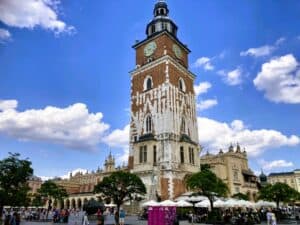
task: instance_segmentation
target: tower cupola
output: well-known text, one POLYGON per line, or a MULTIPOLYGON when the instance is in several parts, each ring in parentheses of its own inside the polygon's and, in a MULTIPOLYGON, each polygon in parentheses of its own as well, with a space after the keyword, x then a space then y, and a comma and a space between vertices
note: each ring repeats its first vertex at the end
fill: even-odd
POLYGON ((154 36, 154 35, 164 31, 168 31, 171 34, 176 37, 177 35, 177 29, 178 29, 176 25, 169 17, 169 10, 167 4, 165 0, 158 0, 154 7, 153 13, 154 17, 151 22, 147 25, 146 32, 147 37, 154 36))

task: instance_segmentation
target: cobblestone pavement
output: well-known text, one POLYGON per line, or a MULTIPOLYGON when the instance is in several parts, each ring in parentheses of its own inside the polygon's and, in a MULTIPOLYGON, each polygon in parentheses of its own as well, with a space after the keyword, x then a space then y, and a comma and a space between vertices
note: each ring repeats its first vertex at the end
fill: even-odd
MULTIPOLYGON (((138 220, 136 216, 127 216, 125 220, 125 224, 128 225, 147 225, 147 221, 145 220, 138 220)), ((53 223, 49 222, 27 222, 25 221, 20 224, 22 225, 53 225, 53 223)), ((105 221, 105 225, 114 225, 114 220, 113 216, 107 216, 106 220, 105 221)), ((286 225, 295 224, 295 225, 298 223, 290 221, 292 222, 288 223, 278 223, 278 225, 286 225)), ((189 225, 191 224, 187 222, 189 221, 180 221, 180 225, 189 225)), ((96 225, 96 221, 90 221, 90 225, 96 225)), ((201 224, 195 223, 195 225, 203 225, 205 224, 201 224)), ((261 225, 266 225, 266 223, 261 223, 261 225)), ((61 225, 59 224, 54 224, 57 225, 61 225)), ((67 225, 65 224, 60 224, 63 225, 67 225)), ((299 222, 298 224, 300 224, 299 222)))

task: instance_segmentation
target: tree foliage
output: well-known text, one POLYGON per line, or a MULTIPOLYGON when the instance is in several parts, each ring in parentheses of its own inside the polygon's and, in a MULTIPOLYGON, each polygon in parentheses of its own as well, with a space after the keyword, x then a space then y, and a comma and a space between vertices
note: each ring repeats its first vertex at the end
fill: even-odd
POLYGON ((48 209, 49 211, 52 207, 52 203, 51 199, 58 200, 62 200, 66 197, 68 196, 67 191, 62 187, 50 180, 46 181, 45 181, 38 190, 38 194, 43 198, 47 198, 49 199, 48 204, 48 209))
POLYGON ((92 199, 84 203, 83 208, 83 210, 87 212, 88 215, 91 215, 97 213, 98 209, 99 209, 103 212, 105 208, 104 204, 101 202, 94 200, 96 199, 92 199))
POLYGON ((249 201, 249 196, 243 193, 237 193, 233 195, 232 194, 232 198, 236 198, 237 199, 249 201))
POLYGON ((211 171, 209 169, 205 169, 201 171, 191 175, 192 176, 188 177, 186 183, 187 183, 187 187, 197 193, 205 196, 209 199, 211 207, 212 211, 213 209, 213 202, 215 197, 219 197, 223 196, 224 197, 226 196, 228 192, 228 188, 226 184, 211 171))
POLYGON ((118 171, 117 172, 113 172, 110 176, 106 177, 104 177, 102 181, 95 186, 94 191, 96 193, 100 193, 102 194, 104 198, 108 198, 112 199, 117 206, 118 210, 125 200, 132 200, 140 195, 141 196, 145 194, 146 192, 146 188, 144 184, 140 178, 136 175, 128 172, 118 171))
POLYGON ((279 207, 279 203, 282 202, 289 202, 293 201, 298 200, 300 199, 300 193, 288 185, 287 184, 278 182, 278 183, 273 184, 269 184, 264 187, 259 191, 258 195, 259 199, 267 200, 268 201, 272 201, 276 202, 277 208, 279 207))
POLYGON ((29 203, 28 192, 30 189, 27 182, 29 178, 33 175, 33 170, 31 167, 31 162, 27 159, 20 159, 20 154, 16 153, 9 153, 9 156, 0 161, 0 213, 1 215, 3 205, 18 206, 28 206, 29 203))

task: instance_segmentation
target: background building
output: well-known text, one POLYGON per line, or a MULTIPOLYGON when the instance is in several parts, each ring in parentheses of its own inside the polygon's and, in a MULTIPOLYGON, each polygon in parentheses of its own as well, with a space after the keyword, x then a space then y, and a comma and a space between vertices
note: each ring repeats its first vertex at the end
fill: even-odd
POLYGON ((271 173, 269 174, 268 179, 268 183, 274 184, 277 182, 285 183, 299 192, 300 192, 300 169, 296 169, 296 170, 289 172, 271 173))
POLYGON ((247 155, 245 150, 241 151, 240 145, 238 143, 235 150, 231 144, 227 152, 223 152, 221 149, 218 154, 215 155, 207 153, 207 154, 201 157, 201 164, 208 164, 213 172, 227 184, 229 189, 230 195, 231 196, 237 193, 242 193, 248 195, 250 200, 255 200, 257 196, 258 188, 258 180, 257 178, 248 166, 248 162, 247 155))

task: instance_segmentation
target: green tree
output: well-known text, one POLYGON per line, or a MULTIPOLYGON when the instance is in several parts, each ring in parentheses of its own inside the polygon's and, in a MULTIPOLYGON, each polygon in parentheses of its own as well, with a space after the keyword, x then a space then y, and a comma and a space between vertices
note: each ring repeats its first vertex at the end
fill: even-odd
POLYGON ((300 199, 300 193, 286 184, 278 182, 274 184, 275 185, 269 184, 267 185, 261 189, 258 193, 258 198, 264 200, 277 202, 276 203, 277 208, 279 208, 279 203, 282 202, 289 202, 293 201, 298 200, 300 199))
POLYGON ((52 209, 52 199, 54 199, 54 201, 61 200, 68 196, 67 191, 62 187, 50 180, 46 181, 45 181, 38 190, 38 194, 43 198, 47 199, 48 201, 48 211, 52 209))
POLYGON ((27 182, 29 178, 33 175, 33 170, 31 167, 31 162, 27 159, 20 159, 20 154, 16 153, 9 153, 9 156, 0 161, 0 215, 2 215, 3 207, 4 205, 17 206, 28 206, 30 200, 28 197, 28 192, 30 189, 27 182))
POLYGON ((146 192, 146 188, 144 184, 140 178, 136 175, 128 172, 118 171, 117 172, 113 172, 110 176, 106 177, 104 177, 102 181, 95 186, 94 191, 96 193, 100 193, 102 194, 104 198, 108 198, 112 199, 117 206, 118 211, 119 210, 121 205, 127 200, 132 200, 139 195, 144 195, 146 192))
POLYGON ((45 202, 44 201, 42 197, 39 193, 35 193, 32 197, 33 197, 32 200, 31 205, 37 207, 43 206, 45 202))
POLYGON ((232 194, 232 198, 240 199, 241 200, 245 200, 249 201, 249 196, 245 194, 241 193, 237 193, 233 195, 232 194))
POLYGON ((215 199, 215 197, 224 197, 226 196, 228 192, 228 188, 226 184, 211 171, 209 169, 205 169, 201 171, 191 175, 192 176, 188 177, 186 183, 188 188, 199 194, 206 196, 209 200, 210 202, 212 212, 213 210, 213 203, 215 199))

